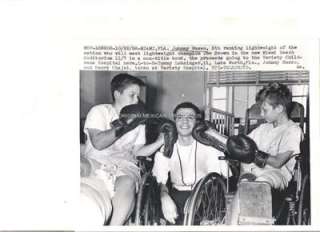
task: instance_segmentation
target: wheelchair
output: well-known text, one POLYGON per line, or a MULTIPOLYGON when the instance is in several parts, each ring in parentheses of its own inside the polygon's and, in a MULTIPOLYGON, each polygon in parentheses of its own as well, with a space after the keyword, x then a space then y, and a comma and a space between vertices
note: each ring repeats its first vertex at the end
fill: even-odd
POLYGON ((134 216, 133 220, 135 225, 159 225, 162 223, 160 222, 161 216, 160 191, 156 180, 152 175, 150 171, 148 171, 142 176, 142 180, 139 191, 137 196, 136 205, 135 211, 133 215, 134 216))
MULTIPOLYGON (((183 222, 184 225, 215 225, 224 224, 227 210, 226 207, 226 201, 228 197, 228 193, 231 187, 230 184, 237 182, 230 178, 226 179, 217 173, 210 173, 199 181, 194 188, 185 204, 185 216, 183 222)), ((160 189, 155 177, 153 177, 149 171, 143 177, 141 187, 138 195, 135 216, 135 225, 165 225, 166 223, 164 218, 162 218, 160 198, 160 189)), ((229 168, 231 165, 231 171, 234 176, 238 176, 238 169, 236 165, 229 163, 229 168)))
MULTIPOLYGON (((102 180, 98 178, 90 178, 90 174, 93 170, 93 163, 83 156, 80 156, 80 174, 81 178, 80 189, 81 190, 80 195, 80 220, 82 225, 98 226, 101 225, 108 225, 111 218, 112 208, 111 199, 109 195, 109 191, 102 180)), ((160 195, 154 191, 157 189, 154 185, 156 182, 150 171, 150 159, 143 158, 138 160, 138 165, 142 176, 137 197, 136 206, 132 214, 124 225, 138 225, 143 222, 147 225, 151 225, 155 223, 151 220, 155 218, 157 213, 161 212, 161 208, 150 207, 151 203, 158 201, 153 198, 160 195), (149 213, 143 217, 142 222, 137 215, 144 215, 145 212, 149 213), (141 207, 142 205, 146 208, 141 207)), ((159 198, 158 202, 160 202, 159 198)))
MULTIPOLYGON (((226 209, 228 196, 228 192, 234 189, 239 175, 239 167, 237 162, 232 161, 228 161, 228 166, 231 171, 233 177, 226 179, 217 173, 210 173, 199 181, 194 188, 185 204, 183 224, 186 225, 213 225, 224 224, 227 210, 226 209)), ((144 179, 138 195, 135 219, 135 225, 166 225, 166 221, 162 217, 160 195, 160 189, 154 177, 151 176, 149 172, 144 179)), ((214 121, 217 126, 218 131, 221 133, 233 133, 233 116, 229 114, 227 120, 224 120, 220 116, 214 121), (227 121, 226 126, 223 127, 224 121, 227 121)))
MULTIPOLYGON (((151 173, 152 163, 152 158, 146 157, 138 157, 137 159, 140 170, 141 180, 138 193, 136 195, 136 204, 133 212, 125 224, 126 225, 152 225, 159 224, 159 215, 161 211, 160 201, 160 197, 157 186, 157 182, 151 173), (154 204, 154 202, 158 202, 160 204, 154 204)), ((98 179, 99 184, 95 185, 89 186, 81 180, 81 198, 83 198, 87 201, 85 203, 91 207, 90 210, 95 214, 98 219, 93 221, 94 225, 96 225, 100 223, 104 225, 108 225, 110 220, 111 203, 107 192, 103 183, 98 179)), ((155 140, 159 134, 157 133, 159 125, 159 121, 151 122, 147 125, 146 136, 146 142, 148 144, 155 140)), ((93 165, 82 155, 80 157, 80 177, 88 177, 93 169, 93 165)), ((85 154, 84 153, 85 145, 81 144, 80 154, 85 154)), ((97 182, 96 180, 92 181, 90 179, 88 182, 97 182)))
MULTIPOLYGON (((277 225, 311 225, 310 196, 310 188, 309 157, 310 151, 309 153, 308 122, 308 109, 307 111, 307 121, 306 125, 307 137, 301 142, 300 147, 301 153, 295 156, 296 163, 294 168, 293 177, 289 184, 288 188, 284 192, 273 191, 273 206, 279 205, 281 207, 273 207, 272 210, 276 226, 277 225)), ((259 108, 254 103, 246 112, 244 133, 247 134, 259 125, 265 121, 261 118, 260 111, 256 109, 259 108)), ((303 105, 297 102, 292 102, 292 107, 289 116, 289 118, 298 124, 303 131, 305 122, 304 113, 305 113, 303 105)))
MULTIPOLYGON (((225 196, 227 191, 224 179, 218 173, 210 173, 197 184, 186 203, 185 208, 186 209, 184 220, 184 225, 193 225, 197 224, 200 225, 223 224, 226 212, 225 203, 225 196)), ((138 195, 135 217, 135 225, 151 225, 155 226, 160 225, 166 225, 165 219, 162 218, 160 198, 160 189, 155 179, 150 175, 146 175, 143 179, 143 184, 141 190, 138 195)))
MULTIPOLYGON (((203 225, 207 226, 214 225, 221 225, 226 224, 226 220, 227 220, 231 197, 230 193, 236 189, 236 184, 238 180, 239 176, 239 167, 237 162, 233 161, 227 160, 228 164, 228 174, 227 178, 225 178, 219 174, 214 172, 208 174, 197 183, 185 205, 184 212, 185 216, 183 225, 203 225), (230 178, 229 173, 233 173, 230 178)), ((225 157, 219 157, 219 159, 225 160, 225 157)))
POLYGON ((198 183, 187 201, 185 206, 185 210, 184 225, 217 225, 225 223, 226 213, 226 200, 227 190, 225 182, 223 178, 219 174, 215 173, 210 173, 205 177, 198 183))
POLYGON ((282 225, 311 225, 310 192, 310 179, 309 174, 305 168, 303 164, 303 158, 300 154, 295 157, 296 163, 294 170, 294 174, 292 179, 287 189, 284 194, 284 199, 281 203, 279 208, 276 213, 275 218, 275 224, 282 225))
MULTIPOLYGON (((231 204, 236 187, 235 180, 232 184, 231 178, 226 179, 216 173, 209 173, 197 183, 190 196, 185 204, 183 225, 203 225, 207 226, 216 225, 227 225, 230 216, 231 204)), ((293 179, 291 181, 288 188, 284 191, 280 197, 272 192, 272 197, 281 202, 280 207, 275 208, 275 203, 272 204, 273 215, 263 221, 257 218, 257 221, 251 221, 252 224, 298 225, 311 225, 310 204, 310 181, 309 174, 304 172, 302 168, 302 158, 299 154, 296 158, 296 162, 293 179)), ((149 172, 144 176, 141 190, 138 195, 137 205, 135 217, 135 225, 164 225, 161 215, 160 190, 156 181, 149 172)))
MULTIPOLYGON (((190 196, 185 204, 184 213, 184 225, 224 225, 228 224, 231 211, 231 203, 237 186, 236 181, 230 181, 231 177, 226 179, 216 173, 210 173, 197 183, 190 196)), ((264 221, 258 218, 250 218, 254 220, 246 224, 264 224, 287 225, 311 225, 310 194, 310 183, 308 157, 309 151, 303 153, 295 156, 296 162, 293 177, 287 189, 279 193, 276 192, 272 193, 272 200, 270 218, 264 221)), ((149 173, 145 180, 145 185, 142 189, 139 205, 137 203, 136 220, 136 225, 162 225, 160 216, 161 208, 158 185, 154 179, 149 173)), ((295 102, 294 114, 298 115, 298 122, 303 129, 303 122, 304 112, 300 105, 295 102)), ((239 167, 232 161, 228 161, 230 165, 235 172, 234 176, 239 177, 239 167)), ((246 116, 245 134, 247 134, 251 128, 249 124, 249 109, 246 116)), ((253 119, 260 123, 261 117, 253 119)))

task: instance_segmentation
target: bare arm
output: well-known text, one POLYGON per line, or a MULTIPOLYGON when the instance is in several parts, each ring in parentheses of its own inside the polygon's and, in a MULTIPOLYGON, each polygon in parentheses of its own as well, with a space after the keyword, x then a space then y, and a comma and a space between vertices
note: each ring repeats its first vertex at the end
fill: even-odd
POLYGON ((296 126, 295 127, 291 127, 286 133, 282 141, 282 143, 286 145, 286 149, 282 149, 286 151, 286 152, 279 153, 275 156, 269 156, 267 160, 267 164, 276 168, 280 168, 284 165, 295 155, 300 153, 300 144, 303 139, 303 133, 300 127, 296 126))
POLYGON ((134 149, 134 153, 136 156, 140 156, 144 157, 152 155, 155 152, 164 144, 164 137, 162 133, 160 133, 159 137, 157 139, 154 143, 146 145, 142 145, 137 147, 134 149))
POLYGON ((285 151, 287 152, 279 153, 275 156, 269 156, 266 163, 271 166, 276 168, 280 168, 286 163, 287 163, 290 158, 292 158, 293 154, 293 151, 285 151))
POLYGON ((115 135, 115 129, 112 129, 103 131, 96 129, 91 129, 87 128, 91 142, 94 148, 98 150, 102 150, 108 147, 112 144, 114 143, 117 138, 115 135))
POLYGON ((173 224, 175 224, 175 220, 178 216, 178 214, 176 206, 174 202, 170 196, 168 190, 167 186, 163 184, 160 184, 160 195, 162 211, 166 220, 173 224))
POLYGON ((160 183, 160 198, 161 198, 166 195, 169 195, 169 191, 167 186, 164 184, 160 183))
MULTIPOLYGON (((296 125, 289 127, 282 136, 281 142, 278 146, 280 151, 280 147, 283 152, 278 152, 275 156, 269 155, 265 163, 275 168, 280 168, 288 162, 295 154, 299 154, 300 152, 300 142, 302 141, 303 137, 303 133, 300 127, 296 125)), ((256 137, 256 135, 252 133, 259 131, 256 129, 248 136, 252 138, 252 139, 256 137)))

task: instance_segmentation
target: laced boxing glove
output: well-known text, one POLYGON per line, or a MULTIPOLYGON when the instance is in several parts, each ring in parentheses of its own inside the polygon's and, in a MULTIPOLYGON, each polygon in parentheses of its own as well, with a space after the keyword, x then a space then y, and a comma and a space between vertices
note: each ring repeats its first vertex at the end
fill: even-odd
POLYGON ((228 152, 225 154, 229 157, 228 158, 240 161, 240 162, 249 163, 255 163, 258 167, 262 168, 265 167, 266 163, 267 160, 270 155, 266 153, 259 150, 258 149, 256 143, 249 137, 245 135, 239 134, 241 135, 232 136, 227 140, 227 144, 226 147, 228 152))
POLYGON ((168 119, 164 119, 160 126, 159 132, 162 133, 164 133, 164 148, 163 155, 169 158, 172 156, 173 150, 174 145, 177 140, 178 134, 177 136, 177 131, 176 126, 174 122, 168 119))
POLYGON ((215 125, 212 123, 208 121, 201 121, 197 123, 193 129, 192 134, 193 138, 197 140, 199 142, 205 145, 214 147, 215 148, 220 151, 224 152, 225 150, 225 142, 227 138, 219 133, 219 132, 215 130, 215 125))
POLYGON ((119 119, 115 120, 111 122, 112 128, 115 128, 115 134, 117 138, 121 137, 121 136, 130 131, 136 128, 139 124, 144 124, 147 119, 147 115, 145 107, 142 103, 137 103, 139 104, 134 104, 123 107, 120 112, 119 119))

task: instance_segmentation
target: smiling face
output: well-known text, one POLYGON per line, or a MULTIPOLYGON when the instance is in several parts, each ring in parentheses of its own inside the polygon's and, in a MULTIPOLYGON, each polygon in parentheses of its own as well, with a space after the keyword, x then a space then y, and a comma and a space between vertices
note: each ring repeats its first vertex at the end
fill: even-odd
POLYGON ((114 92, 115 102, 121 106, 122 107, 133 104, 137 104, 139 100, 140 90, 140 86, 136 84, 132 84, 127 87, 121 92, 117 91, 114 92))
POLYGON ((178 109, 175 116, 175 120, 178 133, 179 136, 191 136, 192 132, 193 129, 196 123, 196 113, 193 109, 189 108, 181 108, 179 109, 178 109))

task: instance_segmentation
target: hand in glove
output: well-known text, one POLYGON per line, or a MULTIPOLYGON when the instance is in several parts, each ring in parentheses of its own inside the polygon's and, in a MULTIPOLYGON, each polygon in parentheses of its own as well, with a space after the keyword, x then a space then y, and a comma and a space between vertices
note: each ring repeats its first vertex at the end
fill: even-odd
POLYGON ((193 129, 192 134, 193 138, 197 140, 199 142, 205 145, 214 147, 220 151, 224 152, 225 151, 225 147, 226 137, 218 132, 215 128, 214 124, 208 121, 201 121, 197 123, 193 129))
POLYGON ((116 120, 111 123, 112 127, 116 129, 115 133, 118 138, 122 136, 124 134, 136 128, 139 124, 144 124, 147 119, 147 116, 145 108, 143 104, 139 103, 140 104, 134 104, 126 106, 121 109, 119 119, 116 120))
POLYGON ((250 163, 254 162, 257 166, 261 168, 265 167, 267 160, 268 159, 270 155, 266 153, 259 150, 258 149, 256 143, 249 137, 245 135, 240 134, 240 135, 228 137, 230 138, 227 141, 227 154, 228 158, 240 161, 246 163, 250 163))

